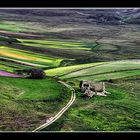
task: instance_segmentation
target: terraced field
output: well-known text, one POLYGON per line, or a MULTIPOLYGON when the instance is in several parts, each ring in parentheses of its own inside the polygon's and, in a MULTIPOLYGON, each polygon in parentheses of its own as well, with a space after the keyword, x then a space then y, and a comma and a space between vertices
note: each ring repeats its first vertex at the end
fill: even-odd
POLYGON ((116 14, 114 13, 110 20, 111 12, 107 15, 101 10, 97 11, 91 10, 78 11, 74 10, 58 10, 54 9, 46 10, 13 10, 8 9, 6 10, 0 10, 0 88, 0 130, 5 131, 31 131, 40 125, 44 124, 47 119, 53 116, 61 109, 62 109, 69 99, 70 95, 71 95, 69 89, 60 84, 57 80, 61 80, 73 87, 76 92, 76 100, 71 108, 55 122, 43 130, 46 131, 136 131, 140 131, 140 95, 140 59, 139 55, 140 51, 139 42, 140 36, 139 32, 140 28, 139 24, 125 24, 115 21, 119 18, 113 18, 116 14), (107 89, 111 94, 105 97, 95 96, 91 99, 84 97, 80 90, 79 85, 80 80, 104 81, 107 89), (46 79, 29 79, 17 74, 18 70, 33 69, 43 69, 46 74, 46 79), (109 21, 114 19, 114 21, 108 24, 109 21), (98 16, 105 14, 105 22, 104 20, 104 16, 98 16), (96 13, 98 18, 96 20, 96 13))
POLYGON ((42 67, 44 66, 42 65, 29 63, 16 60, 3 57, 0 57, 0 69, 7 71, 12 72, 15 70, 30 69, 30 68, 39 67, 37 68, 42 67))
POLYGON ((76 49, 83 50, 91 50, 91 49, 93 45, 93 44, 81 42, 67 41, 61 40, 63 41, 59 40, 36 40, 18 39, 22 44, 22 45, 29 46, 39 47, 48 48, 52 48, 67 49, 73 49, 78 50, 76 49))
POLYGON ((140 107, 139 98, 140 98, 139 93, 139 88, 140 80, 139 82, 140 72, 140 60, 123 60, 121 61, 117 61, 97 63, 90 64, 90 66, 85 64, 75 66, 67 67, 56 68, 56 73, 54 69, 50 70, 46 70, 46 73, 57 76, 61 79, 65 80, 77 89, 77 101, 74 107, 69 110, 65 116, 53 124, 53 125, 46 128, 42 131, 48 131, 52 130, 59 131, 66 131, 64 130, 71 131, 110 131, 140 131, 140 125, 139 118, 140 114, 139 105, 140 107), (106 90, 112 93, 105 98, 103 97, 95 97, 91 99, 85 98, 81 95, 79 88, 79 80, 107 81, 112 79, 113 83, 106 82, 106 90), (60 68, 60 74, 58 72, 60 68))
POLYGON ((55 66, 59 65, 62 60, 62 59, 53 58, 37 54, 27 51, 19 50, 3 46, 1 46, 0 49, 1 52, 0 53, 1 56, 5 57, 14 58, 20 60, 25 60, 23 61, 27 62, 25 61, 39 64, 45 64, 49 66, 55 66))
POLYGON ((46 55, 30 52, 32 51, 26 51, 12 48, 4 46, 0 46, 0 68, 3 70, 9 71, 11 72, 15 70, 23 69, 34 68, 43 68, 52 67, 56 67, 60 65, 61 61, 63 61, 63 59, 62 58, 52 57, 46 55))
POLYGON ((123 60, 125 61, 120 61, 104 62, 98 63, 84 64, 68 67, 64 67, 48 70, 46 70, 46 73, 49 75, 54 76, 58 76, 63 79, 74 79, 83 80, 81 79, 88 80, 93 80, 97 81, 102 80, 116 79, 119 78, 132 76, 139 75, 140 73, 140 61, 138 60, 123 60))
POLYGON ((66 75, 75 71, 79 71, 80 70, 89 68, 95 66, 100 65, 103 63, 101 62, 97 62, 99 63, 95 63, 83 64, 77 65, 62 67, 56 68, 48 70, 45 71, 47 75, 52 76, 61 76, 66 75))

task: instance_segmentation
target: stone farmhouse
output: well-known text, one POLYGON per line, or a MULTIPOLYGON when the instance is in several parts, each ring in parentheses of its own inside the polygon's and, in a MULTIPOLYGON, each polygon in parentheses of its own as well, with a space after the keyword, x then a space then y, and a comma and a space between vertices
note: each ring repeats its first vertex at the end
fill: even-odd
POLYGON ((95 95, 100 96, 108 96, 105 94, 111 94, 109 92, 105 91, 105 83, 104 82, 100 82, 88 81, 82 81, 84 80, 80 81, 80 85, 79 85, 81 90, 84 94, 85 95, 89 97, 91 97, 95 95))

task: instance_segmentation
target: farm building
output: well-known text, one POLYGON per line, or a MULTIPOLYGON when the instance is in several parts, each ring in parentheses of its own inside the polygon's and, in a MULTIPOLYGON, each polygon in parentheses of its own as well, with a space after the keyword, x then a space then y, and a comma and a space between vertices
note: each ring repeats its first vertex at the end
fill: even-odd
POLYGON ((80 84, 80 88, 83 93, 84 91, 84 95, 89 96, 87 97, 92 97, 93 95, 102 96, 107 96, 105 95, 110 93, 106 91, 105 90, 105 83, 104 82, 100 82, 86 81, 81 81, 80 84))

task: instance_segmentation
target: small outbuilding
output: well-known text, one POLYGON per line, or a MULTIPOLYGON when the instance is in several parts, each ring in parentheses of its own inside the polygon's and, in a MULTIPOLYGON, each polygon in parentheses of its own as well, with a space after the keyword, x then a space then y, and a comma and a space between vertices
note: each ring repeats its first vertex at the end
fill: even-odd
POLYGON ((88 81, 82 81, 84 80, 80 81, 80 85, 79 85, 82 92, 84 92, 84 96, 85 95, 89 97, 92 97, 93 95, 102 96, 108 96, 105 94, 109 94, 109 92, 105 91, 105 83, 104 82, 100 82, 88 81))

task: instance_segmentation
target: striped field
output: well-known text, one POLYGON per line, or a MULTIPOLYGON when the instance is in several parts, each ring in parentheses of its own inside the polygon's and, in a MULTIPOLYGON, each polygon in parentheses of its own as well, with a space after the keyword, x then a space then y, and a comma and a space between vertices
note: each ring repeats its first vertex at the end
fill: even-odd
POLYGON ((58 76, 63 79, 76 79, 80 80, 84 79, 89 80, 97 80, 95 81, 102 80, 113 79, 127 77, 131 76, 140 75, 140 61, 138 60, 124 60, 120 61, 104 62, 98 63, 84 64, 73 66, 68 67, 64 67, 48 70, 46 70, 46 74, 52 76, 58 76))

